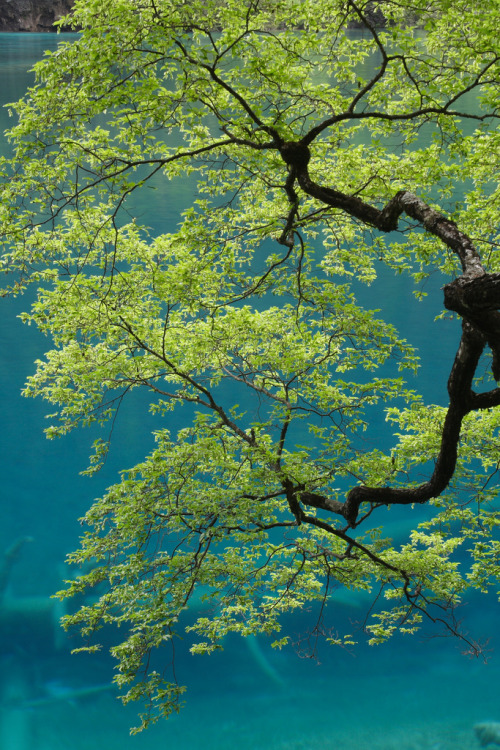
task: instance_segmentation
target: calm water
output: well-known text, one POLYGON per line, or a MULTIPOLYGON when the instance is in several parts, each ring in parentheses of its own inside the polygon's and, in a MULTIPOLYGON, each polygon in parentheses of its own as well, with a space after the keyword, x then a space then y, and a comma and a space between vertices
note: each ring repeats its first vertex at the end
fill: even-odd
MULTIPOLYGON (((77 520, 93 498, 116 479, 116 470, 130 465, 147 450, 149 437, 143 409, 138 404, 125 415, 110 459, 102 475, 90 480, 77 476, 85 466, 91 436, 81 432, 57 442, 47 442, 42 433, 45 405, 19 397, 24 380, 33 370, 33 360, 42 354, 47 343, 34 329, 23 327, 16 318, 24 302, 2 300, 0 320, 0 442, 2 521, 0 528, 0 550, 18 538, 29 535, 13 571, 7 601, 11 623, 0 620, 0 750, 75 750, 165 748, 172 750, 344 750, 367 748, 379 750, 453 750, 478 747, 471 728, 479 720, 500 720, 500 646, 497 635, 499 621, 496 603, 470 602, 462 612, 476 638, 490 638, 493 653, 487 664, 465 658, 451 639, 399 640, 374 650, 362 645, 352 653, 322 649, 319 662, 298 658, 293 651, 274 653, 265 641, 247 642, 231 638, 223 655, 205 658, 180 655, 178 678, 190 686, 186 706, 181 715, 141 736, 129 737, 128 728, 134 721, 133 709, 123 709, 106 685, 113 672, 109 659, 69 656, 70 644, 59 635, 47 604, 49 595, 60 585, 65 554, 75 547, 80 529, 77 520), (140 434, 141 446, 127 437, 140 434)), ((383 298, 392 300, 394 317, 407 337, 420 346, 425 362, 434 362, 419 375, 419 385, 431 401, 445 403, 445 384, 458 334, 456 325, 444 322, 429 335, 425 330, 439 309, 439 297, 425 306, 407 304, 402 279, 384 279, 383 298)), ((0 34, 0 97, 3 104, 21 96, 32 78, 26 71, 56 40, 54 36, 0 34)), ((352 600, 343 607, 343 618, 356 624, 362 616, 360 602, 352 600)), ((366 293, 371 305, 379 307, 380 286, 366 293)), ((291 624, 298 641, 307 624, 296 618, 291 624)), ((6 109, 0 110, 0 132, 10 124, 6 109)))

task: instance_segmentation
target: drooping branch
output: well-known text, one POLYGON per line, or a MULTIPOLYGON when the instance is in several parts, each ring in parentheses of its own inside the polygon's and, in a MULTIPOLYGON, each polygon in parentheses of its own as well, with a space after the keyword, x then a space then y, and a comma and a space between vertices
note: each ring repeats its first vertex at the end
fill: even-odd
MULTIPOLYGON (((428 481, 416 487, 410 488, 375 487, 359 486, 350 490, 341 513, 351 525, 355 525, 360 505, 365 502, 387 505, 394 504, 422 504, 439 495, 446 489, 455 472, 461 428, 465 416, 478 406, 472 390, 472 383, 480 357, 485 345, 485 339, 468 322, 464 321, 461 340, 448 382, 449 405, 441 431, 441 442, 433 473, 428 481)), ((500 405, 500 391, 496 390, 496 398, 492 399, 495 405, 500 405)))
POLYGON ((344 516, 351 526, 355 526, 360 506, 364 502, 382 505, 401 504, 421 504, 441 494, 448 485, 455 471, 461 427, 464 417, 474 409, 500 405, 500 389, 495 389, 487 394, 473 394, 472 383, 479 359, 485 346, 485 339, 470 324, 464 321, 462 337, 448 383, 450 402, 442 428, 441 443, 433 473, 428 481, 416 487, 409 488, 377 487, 359 486, 350 490, 344 504, 319 494, 306 492, 299 493, 302 503, 344 516))

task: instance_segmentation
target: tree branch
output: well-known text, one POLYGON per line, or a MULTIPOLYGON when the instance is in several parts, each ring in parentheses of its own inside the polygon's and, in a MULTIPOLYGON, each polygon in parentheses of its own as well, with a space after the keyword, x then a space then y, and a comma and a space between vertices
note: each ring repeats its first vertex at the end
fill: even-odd
POLYGON ((493 352, 492 372, 496 380, 500 380, 500 309, 500 274, 487 274, 472 240, 451 220, 408 191, 400 191, 381 209, 367 203, 357 196, 348 195, 329 187, 320 185, 311 178, 308 168, 311 154, 308 146, 304 141, 283 143, 280 148, 281 156, 290 169, 286 190, 293 208, 296 204, 296 195, 292 185, 296 181, 304 192, 331 207, 340 209, 355 218, 384 232, 396 231, 399 218, 403 212, 419 222, 424 229, 438 238, 459 257, 462 269, 461 277, 445 287, 445 306, 463 317, 462 336, 448 382, 449 405, 442 430, 441 443, 433 473, 429 480, 417 487, 403 488, 358 486, 349 491, 344 504, 322 495, 296 490, 302 503, 344 516, 351 526, 356 526, 360 505, 365 502, 381 505, 423 503, 441 494, 448 485, 455 471, 461 427, 464 417, 473 410, 500 405, 500 388, 485 394, 474 394, 472 385, 477 365, 487 343, 493 352))

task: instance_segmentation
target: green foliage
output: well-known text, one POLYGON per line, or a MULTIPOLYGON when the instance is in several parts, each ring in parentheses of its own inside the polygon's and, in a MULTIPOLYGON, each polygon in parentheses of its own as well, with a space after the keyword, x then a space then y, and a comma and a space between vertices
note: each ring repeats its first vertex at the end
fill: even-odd
MULTIPOLYGON (((427 618, 442 622, 470 587, 486 591, 498 581, 497 455, 498 411, 473 412, 464 423, 457 470, 448 492, 433 501, 433 516, 399 546, 378 530, 380 503, 366 503, 353 529, 342 515, 342 500, 350 485, 408 487, 439 450, 444 409, 426 405, 405 379, 419 367, 416 353, 379 311, 365 309, 355 298, 361 284, 373 282, 382 268, 413 275, 417 283, 434 272, 459 274, 459 260, 437 239, 409 220, 401 221, 404 235, 385 237, 371 225, 292 186, 281 146, 308 136, 314 182, 381 208, 400 190, 410 190, 448 213, 476 242, 490 271, 496 271, 499 215, 497 103, 500 84, 497 1, 483 0, 480 13, 471 2, 414 0, 412 26, 401 3, 378 2, 388 22, 382 30, 371 25, 365 0, 77 0, 71 23, 83 32, 36 65, 37 83, 12 109, 18 119, 9 134, 17 155, 1 166, 0 221, 5 245, 1 265, 10 294, 35 284, 37 299, 23 318, 50 336, 53 344, 26 385, 26 395, 43 397, 56 407, 48 437, 56 437, 85 424, 111 425, 132 390, 145 391, 158 424, 155 449, 92 505, 85 518, 88 530, 70 560, 84 570, 61 596, 85 595, 87 603, 65 621, 90 637, 103 626, 121 625, 113 647, 125 700, 146 700, 142 725, 177 708, 183 689, 146 664, 184 627, 193 634, 193 653, 208 653, 221 646, 225 634, 280 634, 283 614, 316 603, 320 613, 336 586, 381 593, 367 626, 373 644, 385 641, 396 629, 413 634, 427 618), (164 222, 165 207, 149 189, 157 180, 167 182, 186 199, 175 231, 164 222), (375 412, 401 430, 388 454, 362 440, 375 412), (155 217, 154 228, 142 226, 133 204, 143 192, 155 217), (182 613, 198 598, 198 616, 186 626, 182 613), (185 427, 172 429, 173 410, 185 427), (475 133, 463 134, 470 119, 475 133), (363 29, 346 33, 349 23, 363 29)), ((97 439, 88 472, 99 470, 108 448, 108 437, 97 439)), ((348 633, 329 639, 338 644, 354 642, 348 633)))

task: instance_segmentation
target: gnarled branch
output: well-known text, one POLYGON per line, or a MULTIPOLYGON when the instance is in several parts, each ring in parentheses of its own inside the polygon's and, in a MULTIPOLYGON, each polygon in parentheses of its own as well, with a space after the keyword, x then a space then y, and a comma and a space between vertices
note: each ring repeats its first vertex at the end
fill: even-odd
POLYGON ((500 405, 500 389, 496 388, 487 393, 477 394, 472 390, 473 379, 484 348, 488 344, 493 354, 492 372, 496 380, 500 380, 500 303, 500 274, 487 274, 472 240, 450 219, 440 213, 409 191, 400 191, 381 209, 367 203, 357 196, 348 195, 330 187, 319 185, 309 175, 310 148, 304 141, 283 143, 280 148, 281 156, 290 169, 286 190, 291 196, 295 180, 305 193, 331 207, 340 209, 355 218, 384 232, 396 231, 400 217, 403 213, 418 221, 424 229, 438 238, 459 257, 463 274, 444 288, 445 307, 459 314, 463 320, 463 333, 448 382, 449 406, 443 425, 440 448, 431 479, 417 487, 403 488, 358 486, 349 491, 344 504, 319 494, 297 490, 302 503, 344 516, 351 526, 355 526, 361 504, 365 502, 385 505, 424 503, 442 493, 448 485, 456 468, 459 438, 464 417, 471 411, 500 405))

